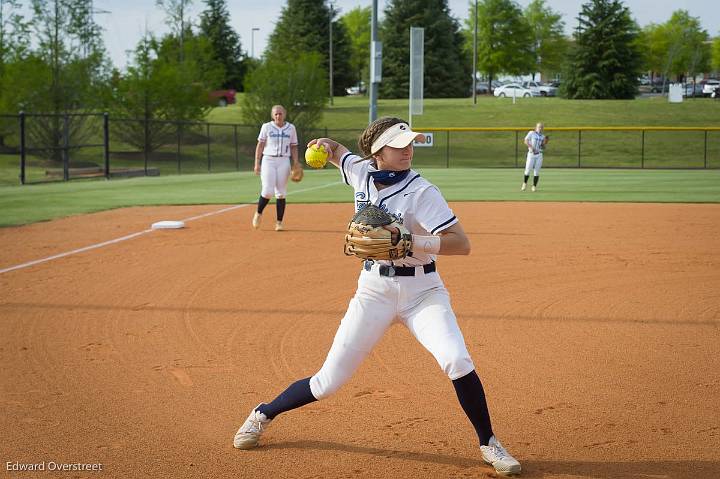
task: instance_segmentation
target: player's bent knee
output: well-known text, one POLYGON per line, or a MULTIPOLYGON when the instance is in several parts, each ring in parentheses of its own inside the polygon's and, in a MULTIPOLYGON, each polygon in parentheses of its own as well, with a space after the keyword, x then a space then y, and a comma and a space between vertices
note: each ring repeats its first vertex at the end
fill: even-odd
POLYGON ((313 395, 317 400, 321 400, 330 396, 339 390, 344 381, 339 381, 335 378, 332 378, 320 371, 320 372, 310 378, 310 388, 313 395))
POLYGON ((461 355, 450 359, 441 364, 443 370, 451 380, 454 380, 463 377, 473 371, 475 367, 471 358, 467 355, 461 355))

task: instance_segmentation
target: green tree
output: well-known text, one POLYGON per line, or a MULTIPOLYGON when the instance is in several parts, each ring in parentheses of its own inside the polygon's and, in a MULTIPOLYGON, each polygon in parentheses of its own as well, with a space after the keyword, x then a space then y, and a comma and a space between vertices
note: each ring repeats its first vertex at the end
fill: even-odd
POLYGON ((320 53, 322 60, 321 68, 325 71, 325 75, 329 78, 330 20, 332 18, 333 68, 333 95, 345 95, 345 89, 353 84, 353 74, 350 64, 351 46, 343 23, 336 18, 339 12, 328 8, 323 0, 288 0, 274 29, 270 36, 266 56, 278 61, 289 61, 304 53, 311 52, 320 53))
MULTIPOLYGON (((29 139, 40 148, 47 148, 45 155, 54 160, 60 160, 62 153, 61 147, 66 126, 60 115, 67 113, 82 113, 100 108, 110 69, 110 65, 98 33, 100 29, 92 19, 91 0, 32 0, 31 4, 33 13, 32 26, 35 32, 35 48, 26 64, 19 71, 32 76, 16 80, 34 85, 32 89, 21 88, 16 100, 25 111, 51 112, 51 116, 35 118, 28 128, 29 139)), ((86 117, 73 117, 68 128, 71 143, 80 143, 90 133, 86 125, 86 117)))
MULTIPOLYGON (((21 4, 16 0, 0 0, 0 113, 17 113, 16 92, 17 87, 27 85, 27 81, 23 83, 17 73, 18 68, 26 59, 30 42, 29 27, 21 12, 21 4)), ((16 121, 0 118, 0 147, 5 145, 5 136, 16 130, 16 121)))
MULTIPOLYGON (((478 4, 477 14, 478 18, 478 60, 477 64, 478 70, 488 76, 490 85, 497 74, 502 73, 513 75, 517 75, 529 73, 534 70, 534 44, 530 26, 516 3, 510 0, 480 0, 478 4)), ((466 49, 472 50, 475 8, 471 4, 469 17, 466 21, 466 49)))
POLYGON ((668 44, 666 32, 666 28, 662 25, 651 23, 643 28, 639 34, 638 42, 640 46, 639 50, 642 53, 643 65, 642 69, 651 72, 651 79, 654 79, 656 73, 665 73, 666 62, 668 51, 668 44))
POLYGON ((381 28, 383 48, 382 82, 380 86, 380 94, 386 98, 407 98, 409 94, 410 27, 424 27, 424 97, 459 97, 466 96, 471 81, 470 70, 463 56, 462 47, 463 40, 458 21, 451 16, 446 0, 391 0, 387 6, 381 28))
POLYGON ((230 17, 226 0, 204 0, 208 8, 200 14, 200 33, 208 39, 213 52, 213 57, 216 61, 224 66, 225 74, 222 83, 222 88, 232 88, 238 90, 242 90, 242 82, 245 71, 241 46, 240 37, 230 24, 230 17))
POLYGON ((711 55, 712 61, 711 59, 712 70, 716 71, 720 71, 720 35, 713 40, 711 50, 711 55))
POLYGON ((151 152, 168 143, 174 129, 171 124, 152 120, 172 120, 170 109, 165 105, 174 99, 175 95, 167 95, 168 87, 165 83, 169 72, 166 68, 163 72, 157 59, 158 41, 147 31, 137 45, 125 74, 117 77, 114 81, 110 112, 115 117, 123 119, 114 123, 113 133, 120 139, 142 151, 151 152))
MULTIPOLYGON (((171 35, 177 38, 180 46, 177 51, 179 55, 183 55, 185 51, 184 46, 184 42, 186 34, 191 31, 191 22, 189 19, 189 11, 192 4, 192 0, 156 0, 156 6, 160 7, 165 12, 166 16, 165 23, 171 28, 171 35)), ((183 61, 182 56, 178 60, 183 61)))
POLYGON ((575 43, 567 68, 561 90, 561 94, 569 98, 582 99, 632 99, 637 92, 637 77, 639 76, 642 60, 637 40, 639 29, 630 15, 629 9, 619 0, 593 0, 583 5, 578 18, 579 26, 574 35, 575 43))
POLYGON ((356 7, 341 17, 341 20, 348 34, 350 41, 351 49, 350 66, 353 76, 353 82, 356 84, 362 81, 367 85, 369 81, 369 64, 371 33, 371 7, 356 7))
POLYGON ((693 76, 709 68, 710 60, 710 49, 707 43, 709 36, 707 32, 701 28, 699 18, 691 17, 686 10, 679 10, 674 12, 664 27, 664 33, 668 45, 665 71, 667 76, 675 75, 678 81, 683 81, 686 74, 693 76))
POLYGON ((273 105, 281 104, 287 109, 287 119, 295 125, 300 138, 307 138, 309 131, 317 126, 322 117, 322 111, 328 97, 328 80, 322 68, 323 57, 317 52, 299 54, 298 57, 280 60, 275 57, 268 57, 246 77, 246 92, 241 101, 243 118, 246 123, 259 125, 270 120, 270 112, 273 105))
POLYGON ((534 60, 533 79, 536 72, 540 72, 543 77, 549 77, 554 74, 559 73, 569 44, 563 34, 565 25, 560 14, 545 5, 545 0, 533 0, 524 11, 524 16, 530 28, 533 41, 531 45, 534 60))

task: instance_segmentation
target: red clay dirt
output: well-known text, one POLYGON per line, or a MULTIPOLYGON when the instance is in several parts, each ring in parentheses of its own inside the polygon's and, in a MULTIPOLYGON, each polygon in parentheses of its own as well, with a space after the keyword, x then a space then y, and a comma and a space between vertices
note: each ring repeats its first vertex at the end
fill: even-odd
MULTIPOLYGON (((342 232, 351 213, 351 205, 288 205, 285 232, 272 232, 274 208, 270 205, 261 231, 251 230, 252 205, 189 222, 184 230, 154 231, 129 240, 0 275, 0 429, 0 467, 12 478, 38 475, 7 470, 25 463, 102 463, 101 472, 44 473, 63 477, 418 478, 496 477, 482 461, 475 434, 459 406, 452 385, 431 357, 402 326, 393 326, 349 383, 334 396, 277 418, 255 451, 234 450, 231 438, 252 407, 272 398, 294 380, 312 375, 320 367, 355 287, 360 262, 342 254, 342 232)), ((553 203, 452 203, 474 246, 470 257, 441 257, 438 265, 486 391, 496 433, 523 465, 523 478, 718 478, 720 467, 720 205, 553 203)), ((0 230, 0 269, 144 230, 154 221, 187 218, 222 206, 123 209, 0 230)))

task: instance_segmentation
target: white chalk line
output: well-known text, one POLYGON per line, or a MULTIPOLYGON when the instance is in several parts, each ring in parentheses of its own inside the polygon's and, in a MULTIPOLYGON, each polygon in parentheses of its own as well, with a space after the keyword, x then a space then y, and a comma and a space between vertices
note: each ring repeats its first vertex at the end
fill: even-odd
MULTIPOLYGON (((99 243, 54 255, 44 258, 1 269, 0 274, 30 267, 39 264, 107 246, 135 238, 156 231, 152 229, 147 229, 142 231, 99 243)), ((249 206, 252 204, 241 204, 194 216, 182 220, 180 221, 187 222, 220 214, 230 211, 249 206)), ((343 183, 339 181, 319 186, 290 192, 287 195, 295 194, 325 188, 343 183)))

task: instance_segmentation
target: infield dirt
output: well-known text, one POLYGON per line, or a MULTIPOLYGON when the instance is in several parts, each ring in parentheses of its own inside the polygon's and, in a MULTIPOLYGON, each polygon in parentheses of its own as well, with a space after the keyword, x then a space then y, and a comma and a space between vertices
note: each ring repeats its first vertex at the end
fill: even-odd
MULTIPOLYGON (((482 462, 475 434, 460 408, 451 383, 431 357, 401 325, 392 327, 348 384, 332 397, 278 417, 254 451, 234 450, 231 438, 254 405, 271 399, 292 381, 314 374, 321 365, 356 284, 359 262, 342 254, 342 233, 352 212, 350 205, 288 205, 285 232, 274 232, 274 205, 267 208, 261 231, 251 230, 252 205, 189 222, 187 229, 156 231, 102 248, 0 274, 1 466, 10 477, 29 477, 7 469, 14 463, 100 463, 103 471, 66 473, 67 477, 416 478, 495 477, 482 462)), ((496 434, 523 465, 523 478, 717 478, 720 472, 720 205, 557 203, 453 203, 474 248, 469 257, 440 257, 437 267, 450 292, 458 320, 486 391, 496 434)), ((222 208, 215 206, 124 209, 0 230, 0 269, 144 230, 154 221, 184 218, 222 208)))

